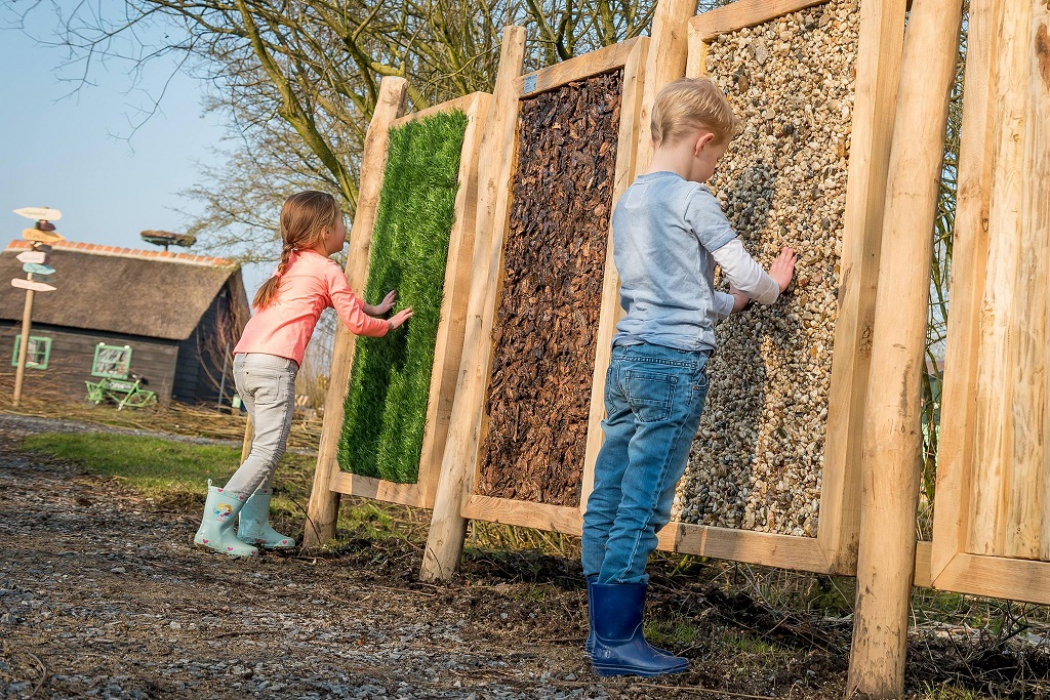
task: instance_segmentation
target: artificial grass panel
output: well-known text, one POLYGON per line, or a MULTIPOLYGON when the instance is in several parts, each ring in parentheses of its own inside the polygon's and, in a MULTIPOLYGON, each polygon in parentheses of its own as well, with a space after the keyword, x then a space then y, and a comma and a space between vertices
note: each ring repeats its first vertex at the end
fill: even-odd
POLYGON ((450 234, 454 221, 461 151, 468 120, 462 111, 452 111, 413 121, 390 132, 388 156, 373 235, 366 299, 377 304, 390 289, 398 289, 398 308, 412 307, 415 313, 406 326, 381 338, 358 337, 337 456, 341 469, 398 483, 417 483, 443 291, 450 234))

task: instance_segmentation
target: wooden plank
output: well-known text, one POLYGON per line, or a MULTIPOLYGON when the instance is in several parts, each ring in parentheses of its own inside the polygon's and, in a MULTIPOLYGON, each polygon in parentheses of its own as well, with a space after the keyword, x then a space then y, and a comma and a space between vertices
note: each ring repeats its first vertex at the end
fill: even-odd
POLYGON ((924 356, 927 325, 933 226, 942 166, 950 84, 954 76, 961 19, 961 3, 957 0, 914 0, 910 14, 901 65, 883 229, 879 285, 877 295, 863 446, 860 543, 857 571, 858 587, 847 693, 881 697, 899 697, 903 694, 909 608, 916 551, 915 522, 922 451, 920 379, 925 367, 924 356))
POLYGON ((641 38, 635 38, 594 51, 516 78, 514 82, 514 89, 521 98, 534 96, 539 93, 559 87, 568 83, 615 70, 625 65, 632 50, 641 38))
POLYGON ((656 96, 663 87, 674 80, 684 76, 689 48, 688 33, 688 21, 696 12, 698 0, 660 0, 657 4, 653 21, 650 49, 646 60, 645 83, 639 120, 640 125, 636 161, 636 173, 641 174, 647 171, 652 158, 653 148, 651 133, 651 115, 656 96))
POLYGON ((492 274, 498 274, 509 206, 506 189, 511 175, 519 99, 513 82, 520 74, 524 56, 525 29, 520 27, 509 27, 504 31, 498 74, 482 140, 481 153, 501 156, 481 159, 473 263, 474 279, 470 289, 463 350, 454 404, 435 498, 433 515, 420 575, 423 580, 447 579, 456 571, 462 550, 466 523, 461 511, 466 496, 472 492, 477 461, 479 431, 491 358, 490 336, 492 327, 492 274))
POLYGON ((432 507, 451 416, 462 351, 472 270, 466 262, 473 259, 478 193, 478 167, 482 134, 489 104, 489 94, 475 93, 467 97, 445 103, 440 111, 462 110, 469 120, 464 139, 458 177, 459 187, 455 203, 456 220, 450 233, 443 296, 435 348, 418 480, 423 507, 432 507))
POLYGON ((905 0, 865 0, 861 5, 850 155, 848 168, 842 244, 840 285, 829 393, 818 530, 818 542, 835 571, 846 574, 855 572, 860 520, 860 481, 865 411, 878 280, 884 209, 906 16, 905 0))
POLYGON ((1024 117, 1027 84, 1023 77, 1028 43, 1021 38, 1027 35, 1030 7, 1023 1, 1004 5, 999 37, 999 69, 995 90, 996 128, 989 229, 988 269, 981 314, 981 330, 976 383, 977 402, 974 442, 974 487, 968 552, 979 554, 1004 554, 1006 546, 1008 486, 1014 466, 1013 441, 1014 416, 1012 410, 1015 385, 1011 380, 1015 348, 1018 341, 1015 324, 1016 305, 1026 290, 1016 288, 1020 250, 1025 233, 1020 230, 1024 174, 1020 169, 1023 158, 1024 117))
POLYGON ((699 38, 705 41, 710 41, 722 34, 761 24, 784 15, 813 6, 827 3, 830 0, 738 0, 730 4, 701 14, 690 20, 690 25, 699 38))
MULTIPOLYGON (((336 333, 325 407, 325 414, 303 543, 303 549, 317 548, 335 535, 339 496, 331 490, 332 479, 340 472, 336 457, 344 415, 344 405, 355 348, 355 336, 342 324, 338 322, 336 333)), ((395 77, 385 77, 381 83, 379 96, 366 137, 363 151, 358 206, 351 233, 347 269, 348 281, 353 292, 362 297, 367 277, 371 240, 385 167, 390 123, 403 112, 407 87, 406 80, 395 77)))
POLYGON ((473 495, 463 504, 462 513, 466 518, 502 524, 520 526, 581 536, 582 518, 578 509, 574 507, 558 506, 477 495, 473 495))
POLYGON ((1043 496, 1049 455, 1046 449, 1047 432, 1047 350, 1049 346, 1047 292, 1050 288, 1050 207, 1046 204, 1050 191, 1050 139, 1046 133, 1050 122, 1050 36, 1046 33, 1050 19, 1050 3, 1029 1, 1014 44, 1007 36, 1000 37, 1012 57, 1016 51, 1018 73, 1016 89, 1021 93, 1021 160, 1016 164, 1021 180, 1017 216, 1020 234, 1016 287, 1018 294, 1014 304, 1012 373, 1013 397, 1011 415, 1013 419, 1012 456, 1007 484, 1004 556, 1037 559, 1041 557, 1044 521, 1043 496))
POLYGON ((408 123, 429 117, 439 113, 444 113, 457 110, 468 113, 471 109, 475 109, 479 100, 488 98, 488 93, 480 92, 475 92, 470 94, 440 103, 416 112, 404 115, 392 121, 389 128, 396 129, 408 123))
POLYGON ((400 484, 381 479, 362 476, 338 470, 331 479, 330 490, 336 493, 359 496, 376 500, 418 507, 427 507, 426 494, 418 484, 400 484))
POLYGON ((940 590, 947 590, 967 594, 985 596, 1050 605, 1050 563, 1025 560, 1004 561, 1001 557, 966 554, 958 554, 935 580, 935 587, 940 590))
POLYGON ((814 539, 794 536, 679 523, 671 523, 658 534, 660 549, 682 553, 761 565, 823 573, 832 573, 831 565, 814 539))
POLYGON ((650 42, 646 37, 635 43, 624 67, 615 170, 610 215, 607 252, 598 327, 596 334, 596 353, 593 365, 592 387, 587 436, 583 467, 583 480, 579 510, 585 512, 587 498, 593 489, 594 479, 594 466, 604 438, 601 424, 605 413, 604 402, 606 373, 611 360, 611 345, 619 312, 619 278, 614 261, 611 214, 621 196, 635 178, 635 162, 640 128, 639 117, 644 85, 644 70, 650 42))
POLYGON ((964 85, 965 95, 961 139, 950 300, 952 311, 949 315, 942 404, 931 575, 935 581, 956 555, 965 548, 969 521, 976 403, 973 386, 977 371, 981 301, 985 284, 993 155, 992 148, 995 120, 994 87, 997 75, 998 27, 1004 0, 974 0, 970 6, 967 57, 964 85))

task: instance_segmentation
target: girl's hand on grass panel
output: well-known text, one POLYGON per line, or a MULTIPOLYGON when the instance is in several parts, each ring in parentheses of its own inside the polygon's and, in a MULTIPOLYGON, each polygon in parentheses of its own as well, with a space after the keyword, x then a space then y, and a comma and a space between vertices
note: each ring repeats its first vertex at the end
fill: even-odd
POLYGON ((388 320, 391 330, 398 328, 404 324, 408 319, 412 317, 413 313, 412 309, 408 308, 401 311, 396 314, 388 320))
POLYGON ((381 303, 374 307, 374 315, 383 315, 389 312, 393 308, 397 292, 393 290, 386 295, 381 303))

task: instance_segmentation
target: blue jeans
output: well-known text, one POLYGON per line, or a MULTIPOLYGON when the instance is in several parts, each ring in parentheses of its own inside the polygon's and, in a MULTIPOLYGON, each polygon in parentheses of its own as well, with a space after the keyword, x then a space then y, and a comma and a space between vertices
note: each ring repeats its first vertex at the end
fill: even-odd
POLYGON ((648 558, 657 545, 657 532, 668 523, 677 483, 684 473, 692 442, 698 429, 708 388, 705 368, 709 353, 684 351, 645 343, 614 347, 606 379, 605 398, 606 419, 602 423, 605 439, 596 461, 594 489, 588 499, 583 524, 582 559, 585 576, 598 575, 599 583, 647 583, 645 569, 648 558))

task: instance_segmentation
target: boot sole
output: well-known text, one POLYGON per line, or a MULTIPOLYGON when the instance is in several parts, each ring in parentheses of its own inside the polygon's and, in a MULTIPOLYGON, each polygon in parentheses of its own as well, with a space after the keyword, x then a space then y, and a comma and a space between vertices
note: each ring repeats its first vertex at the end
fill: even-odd
POLYGON ((245 555, 237 554, 214 548, 208 544, 201 543, 201 542, 194 541, 195 548, 227 556, 231 558, 242 558, 249 559, 258 557, 258 552, 245 555))
POLYGON ((688 669, 688 663, 666 670, 656 670, 617 665, 618 666, 600 666, 592 663, 592 669, 596 676, 603 677, 623 676, 632 675, 644 677, 653 677, 680 673, 688 669))

